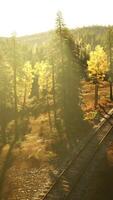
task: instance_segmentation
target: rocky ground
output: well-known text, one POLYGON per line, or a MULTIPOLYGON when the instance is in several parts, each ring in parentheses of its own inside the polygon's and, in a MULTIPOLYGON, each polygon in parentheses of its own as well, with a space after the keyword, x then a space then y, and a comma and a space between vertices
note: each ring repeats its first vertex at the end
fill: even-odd
MULTIPOLYGON (((58 157, 51 162, 42 163, 39 165, 38 161, 30 160, 22 160, 20 156, 20 160, 13 161, 10 167, 7 171, 5 179, 3 192, 3 196, 2 200, 32 200, 36 193, 37 194, 42 194, 45 186, 46 186, 54 182, 54 181, 61 172, 65 167, 69 160, 73 157, 74 151, 70 151, 68 152, 64 151, 64 147, 62 145, 62 151, 61 157, 58 157)), ((89 133, 89 136, 85 137, 83 141, 81 143, 78 139, 76 142, 75 149, 75 151, 82 147, 90 135, 89 133)))

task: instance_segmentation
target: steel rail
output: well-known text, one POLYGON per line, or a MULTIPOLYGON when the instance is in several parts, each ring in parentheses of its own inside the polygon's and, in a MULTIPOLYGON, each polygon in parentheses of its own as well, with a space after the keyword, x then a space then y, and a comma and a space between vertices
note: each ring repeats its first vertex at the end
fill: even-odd
MULTIPOLYGON (((107 132, 101 140, 97 145, 95 153, 96 155, 96 151, 97 152, 100 145, 107 136, 109 133, 112 127, 112 125, 110 121, 113 117, 112 114, 113 116, 113 108, 111 111, 110 109, 109 115, 105 116, 105 117, 99 125, 97 129, 96 129, 84 145, 76 154, 73 158, 71 161, 70 159, 70 161, 65 168, 59 175, 55 181, 56 182, 53 182, 50 186, 50 188, 48 185, 48 191, 42 195, 41 196, 40 198, 40 194, 38 198, 37 196, 37 200, 44 200, 48 199, 48 195, 50 195, 52 190, 56 189, 55 188, 58 184, 63 176, 73 164, 74 163, 75 163, 80 156, 85 150, 86 149, 87 149, 88 144, 101 132, 106 125, 109 125, 110 127, 109 131, 107 131, 107 132)), ((81 178, 83 174, 85 169, 84 169, 81 176, 80 175, 78 179, 77 179, 78 181, 78 183, 81 178)))

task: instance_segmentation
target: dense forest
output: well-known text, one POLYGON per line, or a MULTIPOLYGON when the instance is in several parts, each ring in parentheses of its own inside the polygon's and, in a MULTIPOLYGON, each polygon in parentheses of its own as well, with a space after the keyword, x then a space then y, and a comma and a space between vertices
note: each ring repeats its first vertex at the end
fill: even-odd
MULTIPOLYGON (((83 82, 88 83, 95 86, 94 113, 98 107, 98 99, 99 85, 106 80, 109 86, 109 98, 112 103, 113 98, 112 95, 113 69, 113 58, 112 54, 113 48, 113 27, 97 26, 86 27, 69 30, 65 24, 61 12, 58 12, 56 19, 56 30, 44 33, 20 37, 16 37, 16 35, 6 38, 0 38, 0 153, 7 152, 6 157, 7 159, 11 153, 14 160, 19 158, 40 160, 40 158, 46 160, 53 159, 61 148, 65 148, 65 141, 68 142, 69 149, 73 149, 78 139, 80 140, 87 135, 90 130, 92 125, 89 120, 85 118, 85 112, 83 108, 82 86, 83 82)), ((6 171, 6 165, 8 165, 9 160, 1 165, 0 181, 1 187, 0 192, 2 195, 2 186, 6 171)))

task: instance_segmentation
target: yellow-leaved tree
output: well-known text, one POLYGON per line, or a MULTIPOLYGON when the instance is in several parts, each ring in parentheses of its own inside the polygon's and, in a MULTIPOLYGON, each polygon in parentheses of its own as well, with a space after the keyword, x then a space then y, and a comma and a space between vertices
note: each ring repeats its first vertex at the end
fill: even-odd
POLYGON ((104 79, 102 78, 104 78, 106 73, 108 70, 108 62, 107 55, 103 48, 99 45, 98 44, 95 48, 95 50, 90 52, 90 58, 87 63, 88 63, 88 68, 89 76, 93 81, 93 82, 95 85, 95 101, 94 103, 95 109, 98 103, 98 93, 99 81, 104 79))
POLYGON ((45 61, 44 63, 43 61, 39 63, 37 62, 34 67, 35 75, 38 74, 39 78, 39 86, 40 98, 44 97, 43 98, 45 99, 46 107, 47 107, 48 119, 49 123, 50 131, 52 131, 52 125, 51 110, 51 105, 52 105, 51 101, 52 85, 52 67, 49 63, 45 61))

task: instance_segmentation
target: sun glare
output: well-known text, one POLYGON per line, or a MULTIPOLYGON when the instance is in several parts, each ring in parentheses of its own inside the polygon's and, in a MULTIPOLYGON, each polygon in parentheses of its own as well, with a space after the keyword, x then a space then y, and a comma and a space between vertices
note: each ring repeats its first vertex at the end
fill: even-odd
POLYGON ((19 35, 31 34, 41 32, 47 31, 51 29, 54 29, 55 23, 56 11, 61 10, 63 14, 67 26, 71 28, 96 24, 106 25, 107 24, 113 24, 112 2, 111 0, 98 1, 98 0, 93 1, 87 0, 84 1, 82 0, 77 1, 73 0, 66 0, 68 1, 62 0, 0 0, 0 24, 1 26, 0 31, 0 35, 4 35, 6 36, 10 35, 14 31, 19 35))

